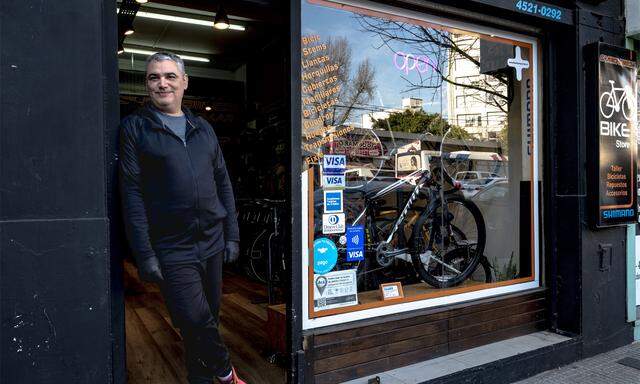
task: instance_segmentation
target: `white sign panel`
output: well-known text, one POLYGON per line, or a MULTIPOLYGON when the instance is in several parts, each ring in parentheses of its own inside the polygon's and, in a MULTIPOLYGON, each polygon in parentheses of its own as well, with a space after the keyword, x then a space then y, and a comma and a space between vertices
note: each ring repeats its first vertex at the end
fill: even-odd
POLYGON ((635 277, 636 297, 636 306, 640 306, 640 236, 636 236, 635 247, 635 277))
POLYGON ((320 275, 315 274, 313 287, 314 291, 313 300, 314 298, 314 309, 317 311, 354 305, 358 305, 357 292, 357 288, 356 269, 336 271, 320 275))
POLYGON ((346 228, 345 219, 345 213, 336 213, 334 214, 323 214, 323 221, 322 234, 340 234, 345 233, 346 228))

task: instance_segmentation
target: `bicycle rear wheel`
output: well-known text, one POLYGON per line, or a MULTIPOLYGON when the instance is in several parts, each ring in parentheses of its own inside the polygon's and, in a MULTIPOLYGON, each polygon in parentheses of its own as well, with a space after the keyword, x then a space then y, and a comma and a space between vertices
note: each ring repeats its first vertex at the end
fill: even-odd
POLYGON ((460 196, 454 196, 446 197, 446 209, 440 207, 433 212, 425 210, 417 221, 413 229, 411 245, 411 256, 414 267, 422 280, 437 288, 445 288, 462 284, 476 269, 483 254, 486 241, 486 231, 481 212, 474 203, 460 196))

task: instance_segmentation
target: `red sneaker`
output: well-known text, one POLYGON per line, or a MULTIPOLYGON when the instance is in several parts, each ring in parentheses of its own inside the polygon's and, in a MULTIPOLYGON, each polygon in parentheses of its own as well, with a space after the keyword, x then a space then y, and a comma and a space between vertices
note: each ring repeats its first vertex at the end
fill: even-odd
POLYGON ((231 378, 227 381, 218 380, 223 384, 247 384, 246 382, 239 378, 234 367, 232 367, 232 373, 231 378))

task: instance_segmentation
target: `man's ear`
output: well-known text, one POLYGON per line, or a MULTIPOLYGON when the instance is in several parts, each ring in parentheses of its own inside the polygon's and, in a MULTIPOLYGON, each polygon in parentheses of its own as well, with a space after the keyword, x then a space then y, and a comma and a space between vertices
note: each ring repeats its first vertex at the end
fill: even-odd
POLYGON ((188 84, 189 78, 187 74, 185 72, 184 76, 185 86, 185 91, 188 87, 188 84))

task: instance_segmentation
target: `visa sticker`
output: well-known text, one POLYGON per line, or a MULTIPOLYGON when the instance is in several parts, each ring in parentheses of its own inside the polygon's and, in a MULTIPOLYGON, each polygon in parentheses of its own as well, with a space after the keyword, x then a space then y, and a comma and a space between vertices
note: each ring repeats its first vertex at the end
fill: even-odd
POLYGON ((323 158, 323 168, 322 170, 324 175, 344 175, 346 168, 346 155, 324 155, 323 158))
POLYGON ((364 230, 364 226, 360 225, 354 226, 347 227, 346 231, 347 243, 347 260, 348 262, 364 260, 364 245, 365 241, 364 230))
POLYGON ((326 188, 336 188, 345 187, 345 176, 343 175, 323 175, 322 178, 322 186, 326 188))

